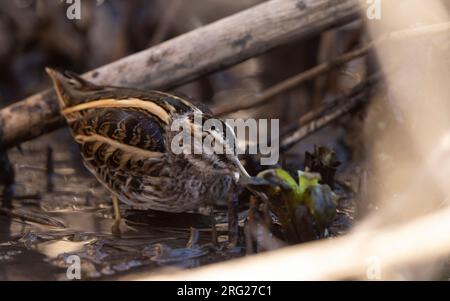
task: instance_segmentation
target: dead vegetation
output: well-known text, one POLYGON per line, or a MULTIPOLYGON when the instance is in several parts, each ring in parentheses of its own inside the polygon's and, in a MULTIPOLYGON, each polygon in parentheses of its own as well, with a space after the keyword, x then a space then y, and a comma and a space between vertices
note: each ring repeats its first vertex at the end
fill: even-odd
POLYGON ((125 279, 341 279, 437 279, 444 277, 450 246, 447 178, 449 172, 448 95, 450 26, 446 1, 399 1, 383 3, 381 20, 367 20, 365 1, 302 1, 286 0, 210 1, 205 5, 200 1, 106 1, 97 7, 94 2, 83 2, 83 18, 74 21, 66 20, 64 4, 29 0, 0 5, 0 61, 4 67, 0 72, 0 184, 3 190, 0 218, 0 279, 64 279, 68 256, 75 254, 82 258, 83 277, 125 279), (213 220, 206 211, 178 214, 137 211, 122 205, 128 225, 134 228, 119 239, 110 234, 112 212, 109 193, 82 167, 78 151, 67 132, 61 120, 55 96, 43 71, 47 65, 77 71, 96 83, 172 91, 185 94, 208 105, 216 115, 223 117, 280 119, 280 137, 271 137, 280 144, 280 163, 275 166, 260 166, 258 157, 245 155, 242 159, 251 174, 269 181, 272 185, 242 191, 235 208, 238 218, 230 221, 225 208, 216 208, 213 220), (28 267, 22 264, 26 255, 41 272, 30 278, 28 267), (189 271, 183 269, 202 266, 209 263, 218 263, 189 271), (237 231, 230 239, 228 230, 234 226, 237 231))

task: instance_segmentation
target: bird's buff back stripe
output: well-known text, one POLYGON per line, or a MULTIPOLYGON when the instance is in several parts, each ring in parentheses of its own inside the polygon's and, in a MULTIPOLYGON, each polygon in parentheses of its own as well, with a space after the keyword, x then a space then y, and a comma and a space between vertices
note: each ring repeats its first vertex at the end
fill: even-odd
POLYGON ((167 96, 168 97, 173 98, 179 101, 188 107, 200 113, 202 112, 198 109, 198 108, 194 106, 189 102, 182 98, 172 94, 167 93, 160 91, 154 91, 161 95, 167 96))
POLYGON ((84 103, 67 108, 62 111, 63 115, 71 113, 88 109, 103 108, 134 108, 144 110, 151 114, 156 116, 165 123, 169 125, 170 119, 169 113, 163 108, 157 104, 150 101, 146 101, 135 98, 130 98, 128 99, 106 99, 96 100, 84 103))
POLYGON ((119 142, 113 139, 101 135, 95 134, 90 135, 76 135, 75 140, 80 143, 93 142, 101 142, 106 143, 115 148, 121 149, 125 152, 141 158, 153 158, 162 156, 162 152, 157 152, 146 150, 140 148, 125 144, 119 142))

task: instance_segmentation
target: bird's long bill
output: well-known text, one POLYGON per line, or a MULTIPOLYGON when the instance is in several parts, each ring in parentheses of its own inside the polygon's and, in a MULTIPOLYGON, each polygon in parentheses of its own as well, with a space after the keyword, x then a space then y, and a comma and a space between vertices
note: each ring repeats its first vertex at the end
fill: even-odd
POLYGON ((64 90, 65 90, 64 84, 67 80, 66 76, 60 72, 48 67, 44 68, 52 80, 57 96, 59 104, 61 109, 63 109, 70 105, 69 100, 67 94, 64 90))
POLYGON ((97 86, 85 80, 77 74, 69 71, 61 72, 55 70, 47 67, 46 71, 52 79, 54 86, 59 102, 61 109, 75 105, 80 103, 82 100, 80 96, 85 92, 90 91, 97 88, 97 86))
POLYGON ((242 164, 237 158, 235 163, 239 169, 239 173, 240 177, 239 178, 238 183, 243 186, 253 186, 268 185, 267 181, 261 178, 255 177, 250 176, 242 164))

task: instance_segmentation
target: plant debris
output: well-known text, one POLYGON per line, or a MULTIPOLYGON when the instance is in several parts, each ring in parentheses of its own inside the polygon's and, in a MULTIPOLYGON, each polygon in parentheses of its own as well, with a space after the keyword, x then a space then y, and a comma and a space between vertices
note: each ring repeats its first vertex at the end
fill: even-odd
POLYGON ((308 239, 312 238, 310 230, 314 227, 318 236, 323 236, 323 231, 329 226, 336 216, 337 195, 331 189, 327 184, 320 184, 321 175, 317 173, 298 171, 298 182, 286 171, 280 168, 268 170, 261 172, 258 176, 274 184, 265 191, 268 196, 271 210, 275 213, 276 218, 281 225, 287 241, 293 242, 301 242, 305 241, 305 232, 308 239))

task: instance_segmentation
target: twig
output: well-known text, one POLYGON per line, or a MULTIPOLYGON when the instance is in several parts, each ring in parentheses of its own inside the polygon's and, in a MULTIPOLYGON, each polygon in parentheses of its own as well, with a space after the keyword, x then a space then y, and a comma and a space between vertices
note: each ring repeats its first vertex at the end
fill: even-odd
POLYGON ((367 45, 366 47, 349 52, 339 57, 332 61, 321 64, 316 66, 277 84, 258 94, 251 102, 239 101, 239 103, 233 104, 224 104, 213 109, 214 114, 218 116, 226 115, 240 110, 244 110, 264 105, 274 100, 274 96, 292 89, 305 82, 325 73, 334 68, 338 67, 347 62, 364 55, 373 47, 367 45))
POLYGON ((238 212, 237 210, 238 204, 238 199, 236 194, 235 196, 235 189, 237 188, 232 188, 229 193, 227 202, 228 222, 228 241, 229 245, 233 248, 237 246, 239 238, 238 212))
POLYGON ((217 230, 216 221, 214 213, 214 209, 212 206, 210 209, 209 215, 210 213, 211 227, 211 239, 212 243, 216 246, 218 245, 218 239, 217 230))
POLYGON ((49 226, 61 228, 66 228, 65 224, 57 219, 53 218, 49 216, 21 209, 12 209, 0 207, 0 214, 14 218, 17 218, 22 220, 49 226))
POLYGON ((0 151, 0 185, 3 186, 3 191, 0 191, 0 207, 11 208, 13 207, 11 202, 14 195, 15 173, 14 167, 10 160, 6 151, 0 151))
POLYGON ((54 165, 53 150, 51 146, 47 146, 46 161, 46 168, 47 188, 47 192, 53 192, 54 186, 54 176, 55 178, 54 171, 54 165))
POLYGON ((442 32, 450 30, 450 23, 439 24, 433 25, 393 32, 389 33, 374 41, 358 49, 346 53, 328 62, 323 63, 296 75, 269 88, 263 91, 257 95, 249 102, 242 100, 232 104, 224 104, 212 109, 215 115, 220 116, 226 115, 240 110, 244 110, 264 105, 274 100, 274 96, 292 89, 333 69, 341 66, 350 61, 363 56, 382 43, 386 41, 401 40, 407 38, 422 36, 422 35, 442 32))
POLYGON ((257 219, 256 221, 256 216, 258 208, 258 200, 256 196, 252 195, 251 194, 250 199, 248 213, 247 222, 244 229, 245 238, 246 246, 246 253, 247 255, 255 253, 257 249, 257 246, 253 237, 254 228, 256 227, 257 219))
POLYGON ((40 193, 39 192, 32 194, 16 195, 12 196, 12 199, 17 200, 40 200, 42 197, 40 193))
MULTIPOLYGON (((84 74, 85 78, 99 84, 103 84, 150 89, 167 89, 188 82, 215 71, 231 66, 249 58, 263 53, 270 49, 293 40, 305 38, 319 33, 328 28, 356 19, 359 11, 358 2, 354 0, 324 0, 308 1, 308 5, 299 6, 297 0, 271 0, 187 33, 143 51, 134 54, 84 74)), ((0 111, 0 149, 6 149, 25 141, 39 136, 63 125, 56 99, 53 90, 46 90, 7 107, 0 111)))
POLYGON ((351 111, 365 100, 369 98, 368 96, 371 86, 375 84, 379 79, 380 75, 376 74, 356 86, 345 95, 334 100, 330 103, 324 105, 318 109, 304 116, 294 125, 289 127, 289 129, 281 135, 282 137, 280 143, 280 152, 284 152, 286 151, 306 137, 321 128, 329 124, 341 116, 351 111))

